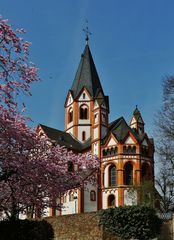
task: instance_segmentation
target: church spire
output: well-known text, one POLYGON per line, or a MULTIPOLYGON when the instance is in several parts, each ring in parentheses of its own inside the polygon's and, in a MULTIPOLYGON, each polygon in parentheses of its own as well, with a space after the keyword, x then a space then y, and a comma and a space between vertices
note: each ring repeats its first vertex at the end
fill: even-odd
POLYGON ((83 88, 86 88, 91 96, 92 97, 96 97, 96 95, 99 91, 100 92, 103 94, 104 97, 104 94, 99 77, 94 63, 90 49, 88 43, 88 36, 87 34, 86 39, 87 43, 84 50, 83 54, 81 55, 81 59, 75 76, 71 89, 70 89, 74 98, 78 97, 79 94, 83 88))
POLYGON ((136 130, 140 133, 144 133, 144 122, 142 118, 141 114, 136 104, 136 107, 134 111, 133 110, 133 115, 130 123, 130 127, 133 128, 138 129, 136 130))

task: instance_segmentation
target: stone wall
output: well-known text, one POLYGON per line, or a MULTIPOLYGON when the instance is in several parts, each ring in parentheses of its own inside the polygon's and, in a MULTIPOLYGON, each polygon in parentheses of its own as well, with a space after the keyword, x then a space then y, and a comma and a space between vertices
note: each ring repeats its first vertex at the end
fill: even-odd
MULTIPOLYGON (((103 228, 98 226, 99 221, 97 217, 95 212, 91 213, 87 213, 77 214, 67 215, 55 217, 46 218, 46 219, 52 226, 54 230, 55 237, 54 240, 118 240, 118 238, 114 237, 114 236, 107 232, 103 231, 103 228)), ((174 240, 173 230, 174 224, 174 217, 173 220, 164 223, 162 227, 160 236, 159 240, 174 240)))
POLYGON ((173 219, 168 221, 165 221, 162 226, 161 228, 161 232, 159 240, 174 240, 174 230, 173 232, 174 228, 173 229, 174 225, 174 217, 173 215, 173 219))
POLYGON ((103 233, 102 229, 98 226, 98 220, 95 213, 87 213, 83 214, 78 214, 66 215, 57 217, 49 218, 46 219, 53 227, 55 235, 55 240, 99 240, 103 239, 103 233))

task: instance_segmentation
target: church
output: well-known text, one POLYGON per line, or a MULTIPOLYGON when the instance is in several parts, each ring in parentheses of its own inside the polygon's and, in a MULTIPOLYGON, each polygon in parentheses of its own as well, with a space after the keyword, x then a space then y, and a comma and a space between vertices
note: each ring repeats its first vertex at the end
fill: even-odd
POLYGON ((82 153, 91 152, 99 158, 100 162, 100 173, 98 177, 98 187, 88 183, 85 188, 77 189, 72 189, 65 193, 61 200, 63 207, 59 213, 56 211, 50 211, 49 215, 68 214, 79 213, 96 211, 100 209, 105 209, 110 207, 137 204, 138 198, 136 191, 131 192, 132 186, 139 186, 145 180, 149 180, 154 181, 154 146, 153 139, 148 137, 144 127, 145 124, 138 108, 136 107, 133 112, 129 123, 127 123, 123 117, 118 118, 111 122, 109 120, 109 97, 105 95, 103 88, 96 69, 90 49, 87 34, 86 39, 86 44, 71 87, 68 92, 65 101, 65 130, 63 131, 40 124, 39 129, 48 136, 51 140, 56 141, 59 145, 64 146, 76 153, 82 153))

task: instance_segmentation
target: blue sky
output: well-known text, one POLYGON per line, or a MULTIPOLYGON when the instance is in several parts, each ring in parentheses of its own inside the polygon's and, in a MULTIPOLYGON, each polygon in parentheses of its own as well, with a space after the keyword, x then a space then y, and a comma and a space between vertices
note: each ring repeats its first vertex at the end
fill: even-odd
POLYGON ((71 86, 79 63, 81 54, 85 46, 85 36, 82 30, 85 25, 85 19, 87 18, 89 22, 89 27, 92 34, 90 37, 89 44, 100 78, 105 94, 110 96, 110 121, 122 116, 129 122, 136 104, 138 105, 146 124, 146 131, 152 135, 153 131, 153 122, 154 116, 160 105, 162 100, 162 80, 165 75, 174 75, 174 22, 173 18, 174 0, 74 0, 32 0, 28 1, 20 0, 1 0, 1 15, 9 20, 14 27, 22 27, 27 30, 26 39, 32 42, 31 53, 31 59, 36 64, 39 69, 42 81, 32 86, 32 97, 24 99, 28 108, 27 113, 33 120, 35 125, 41 123, 55 128, 64 129, 64 103, 68 90, 71 86))

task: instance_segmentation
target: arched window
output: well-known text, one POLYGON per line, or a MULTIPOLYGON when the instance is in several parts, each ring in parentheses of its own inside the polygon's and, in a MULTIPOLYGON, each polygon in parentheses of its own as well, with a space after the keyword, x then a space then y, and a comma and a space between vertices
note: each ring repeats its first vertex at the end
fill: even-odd
POLYGON ((69 194, 69 201, 73 201, 74 199, 74 195, 72 191, 70 191, 69 194))
POLYGON ((90 193, 90 200, 92 201, 96 201, 96 192, 93 190, 91 190, 90 193))
POLYGON ((136 154, 136 146, 132 146, 131 145, 127 146, 124 146, 123 149, 123 153, 126 154, 136 154))
POLYGON ((115 186, 116 186, 116 169, 115 165, 111 165, 109 168, 109 185, 110 187, 115 186))
POLYGON ((142 166, 141 172, 142 176, 142 180, 148 180, 150 177, 150 172, 149 165, 147 163, 143 163, 142 166))
POLYGON ((87 106, 83 104, 83 105, 80 106, 80 119, 88 119, 88 107, 87 106))
POLYGON ((124 181, 125 185, 132 185, 133 183, 133 167, 131 163, 129 162, 125 164, 124 169, 124 181))
POLYGON ((86 139, 86 132, 84 131, 82 131, 82 141, 85 141, 86 139))
POLYGON ((68 112, 68 123, 72 122, 73 120, 73 109, 71 107, 68 112))
POLYGON ((136 154, 136 146, 133 146, 132 149, 132 154, 136 154))
POLYGON ((108 196, 108 207, 115 207, 115 196, 112 194, 108 196))

